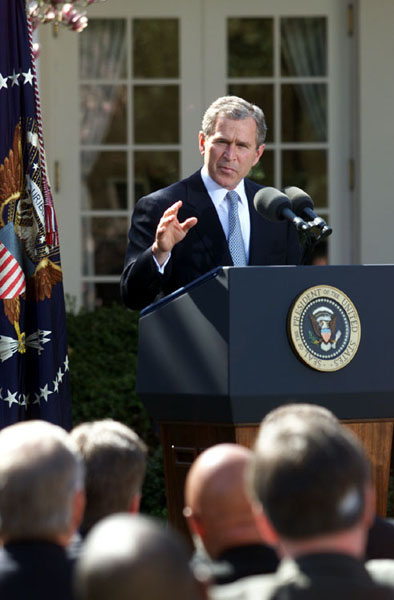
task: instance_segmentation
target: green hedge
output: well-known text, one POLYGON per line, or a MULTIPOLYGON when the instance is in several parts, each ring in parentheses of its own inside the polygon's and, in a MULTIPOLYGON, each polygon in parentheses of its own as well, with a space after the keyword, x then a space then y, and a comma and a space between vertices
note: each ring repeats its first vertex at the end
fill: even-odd
POLYGON ((153 429, 151 421, 135 392, 137 343, 138 339, 138 313, 117 305, 110 307, 101 307, 92 312, 83 310, 79 313, 67 312, 67 325, 69 349, 73 426, 83 422, 106 418, 112 418, 122 422, 134 429, 147 444, 149 448, 149 458, 141 508, 142 512, 166 518, 166 503, 161 449, 159 439, 153 429))

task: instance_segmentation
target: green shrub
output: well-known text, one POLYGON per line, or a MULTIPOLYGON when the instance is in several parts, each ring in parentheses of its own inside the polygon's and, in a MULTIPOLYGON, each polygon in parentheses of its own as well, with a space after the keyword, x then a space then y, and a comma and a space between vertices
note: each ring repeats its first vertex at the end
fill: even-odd
POLYGON ((153 429, 151 421, 144 407, 135 392, 136 374, 136 362, 138 338, 138 313, 117 305, 110 307, 101 307, 92 312, 83 310, 78 313, 68 312, 67 318, 73 422, 74 426, 82 422, 108 418, 121 421, 136 431, 149 447, 149 456, 147 473, 143 491, 142 511, 157 516, 166 517, 163 465, 160 441, 153 429))

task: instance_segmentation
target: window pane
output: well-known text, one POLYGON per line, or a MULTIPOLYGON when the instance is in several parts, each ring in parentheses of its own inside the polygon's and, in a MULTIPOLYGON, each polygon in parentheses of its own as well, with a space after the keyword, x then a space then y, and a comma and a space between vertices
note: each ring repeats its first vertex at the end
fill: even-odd
POLYGON ((160 86, 156 85, 146 86, 134 86, 134 137, 135 143, 147 144, 150 143, 179 143, 179 86, 175 85, 166 85, 160 86))
POLYGON ((325 17, 312 17, 310 18, 285 18, 281 19, 281 70, 282 76, 325 76, 327 73, 327 22, 325 17))
POLYGON ((82 222, 83 254, 83 275, 120 275, 122 270, 127 242, 127 233, 130 220, 126 217, 83 217, 82 222))
POLYGON ((82 210, 117 209, 127 209, 128 182, 127 181, 127 153, 123 152, 93 152, 83 151, 81 154, 82 176, 82 210))
POLYGON ((228 49, 228 77, 252 77, 273 76, 273 20, 269 18, 229 18, 227 21, 228 33, 227 31, 228 49))
POLYGON ((133 73, 135 78, 170 78, 179 76, 179 40, 178 19, 135 19, 133 22, 133 73))
POLYGON ((282 152, 282 167, 283 171, 282 182, 282 188, 290 185, 299 187, 306 191, 311 197, 316 207, 327 207, 327 152, 324 150, 286 150, 282 152))
POLYGON ((116 303, 121 304, 119 284, 109 283, 102 283, 84 282, 82 286, 82 293, 84 306, 90 310, 93 310, 98 307, 103 306, 110 306, 116 303))
POLYGON ((126 86, 98 85, 82 85, 80 92, 81 144, 109 144, 113 143, 124 144, 127 140, 127 129, 126 106, 127 93, 126 86))
POLYGON ((80 78, 85 79, 117 79, 126 77, 126 35, 125 37, 126 25, 125 20, 121 19, 112 19, 108 20, 89 18, 89 25, 79 37, 79 64, 80 78))
POLYGON ((327 88, 326 84, 286 84, 281 86, 282 94, 282 141, 287 142, 323 142, 327 140, 327 88))
POLYGON ((254 180, 258 184, 266 186, 274 186, 274 155, 273 151, 265 150, 260 160, 252 169, 249 175, 250 179, 254 180))
POLYGON ((173 151, 138 151, 134 153, 134 162, 135 174, 134 178, 135 184, 135 200, 158 189, 165 187, 175 182, 180 178, 179 169, 179 152, 173 151))
POLYGON ((238 96, 258 106, 263 110, 268 128, 266 141, 273 141, 273 128, 274 124, 273 101, 273 86, 269 84, 265 85, 253 84, 232 84, 228 86, 228 94, 238 96))

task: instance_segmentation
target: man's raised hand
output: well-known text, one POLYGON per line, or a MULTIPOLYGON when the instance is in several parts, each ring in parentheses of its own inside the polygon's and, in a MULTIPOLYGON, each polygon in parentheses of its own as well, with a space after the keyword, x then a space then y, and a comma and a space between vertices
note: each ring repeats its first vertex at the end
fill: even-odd
POLYGON ((178 211, 182 205, 182 201, 177 201, 164 212, 157 226, 155 240, 152 246, 152 252, 159 264, 162 265, 167 259, 174 246, 185 238, 188 232, 197 222, 197 217, 191 217, 180 223, 178 219, 178 211))

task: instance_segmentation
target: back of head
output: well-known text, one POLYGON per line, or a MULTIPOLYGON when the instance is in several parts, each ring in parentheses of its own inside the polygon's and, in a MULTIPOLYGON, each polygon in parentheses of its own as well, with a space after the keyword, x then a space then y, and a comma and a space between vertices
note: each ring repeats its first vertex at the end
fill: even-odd
POLYGON ((59 427, 43 421, 26 421, 7 427, 0 432, 0 533, 4 540, 35 539, 52 539, 69 532, 73 516, 73 500, 76 492, 83 489, 83 467, 80 455, 69 435, 59 427))
POLYGON ((152 519, 139 515, 117 514, 104 519, 93 528, 87 537, 77 564, 75 581, 77 596, 81 600, 197 600, 199 596, 198 588, 190 570, 186 552, 181 542, 174 533, 164 529, 152 519))
POLYGON ((185 487, 185 512, 191 532, 199 534, 210 556, 214 558, 224 549, 241 544, 262 542, 254 520, 250 500, 246 490, 246 472, 252 456, 251 450, 236 444, 223 443, 210 447, 197 457, 187 475, 185 487))
POLYGON ((86 473, 85 477, 86 505, 84 518, 81 529, 87 532, 99 519, 114 513, 128 511, 132 500, 136 495, 140 494, 146 467, 146 446, 136 433, 124 424, 110 419, 81 424, 72 430, 71 435, 78 447, 84 459, 86 473))
POLYGON ((223 96, 214 101, 208 108, 203 116, 202 125, 202 131, 206 138, 214 133, 217 119, 220 115, 221 116, 235 120, 241 120, 252 117, 255 120, 257 129, 257 137, 256 142, 258 147, 264 143, 267 130, 264 113, 259 107, 237 96, 223 96))
POLYGON ((364 511, 367 487, 370 483, 370 465, 359 442, 351 433, 340 426, 337 420, 323 409, 306 406, 298 412, 296 407, 292 406, 287 409, 283 407, 263 420, 257 439, 254 458, 251 470, 252 487, 267 516, 280 536, 290 540, 300 540, 348 530, 360 522, 364 511))

